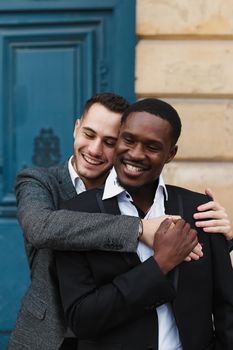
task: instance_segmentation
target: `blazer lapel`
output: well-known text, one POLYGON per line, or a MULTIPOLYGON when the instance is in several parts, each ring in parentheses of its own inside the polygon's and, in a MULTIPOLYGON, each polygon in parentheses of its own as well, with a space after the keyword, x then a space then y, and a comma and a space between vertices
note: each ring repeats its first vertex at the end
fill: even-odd
POLYGON ((177 191, 175 186, 167 185, 166 186, 168 193, 168 201, 165 201, 165 213, 171 215, 179 215, 182 217, 183 217, 184 211, 182 197, 177 191))
POLYGON ((63 198, 63 200, 68 200, 77 196, 77 194, 72 182, 71 179, 68 168, 68 161, 66 161, 59 167, 58 174, 58 179, 60 187, 60 190, 62 194, 63 198))
MULTIPOLYGON (((168 201, 165 201, 165 213, 171 215, 180 215, 182 218, 184 211, 182 197, 176 190, 175 186, 166 185, 166 186, 168 193, 168 201)), ((171 272, 169 272, 168 276, 172 281, 175 289, 176 291, 178 287, 179 273, 179 266, 176 266, 171 272)))
POLYGON ((121 213, 118 204, 117 197, 113 197, 108 199, 102 200, 103 193, 103 189, 100 189, 100 190, 96 192, 96 198, 99 206, 102 213, 105 213, 115 215, 121 215, 121 213))

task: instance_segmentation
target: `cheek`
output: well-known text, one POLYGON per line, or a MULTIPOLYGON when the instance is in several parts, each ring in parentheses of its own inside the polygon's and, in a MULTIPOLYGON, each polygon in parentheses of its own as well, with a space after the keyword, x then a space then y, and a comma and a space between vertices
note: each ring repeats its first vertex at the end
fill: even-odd
POLYGON ((128 149, 128 147, 122 142, 118 142, 115 148, 115 154, 118 155, 119 155, 126 152, 128 149))
POLYGON ((151 158, 151 161, 154 166, 153 166, 156 171, 157 168, 157 171, 161 171, 164 166, 166 163, 166 157, 163 156, 165 155, 159 155, 161 156, 157 155, 159 156, 153 158, 152 160, 151 158))
POLYGON ((105 149, 105 156, 108 161, 108 162, 113 163, 115 156, 115 150, 114 148, 112 149, 105 149))
POLYGON ((77 151, 84 146, 85 146, 85 140, 82 136, 78 135, 80 136, 76 138, 74 142, 74 147, 75 151, 77 151))

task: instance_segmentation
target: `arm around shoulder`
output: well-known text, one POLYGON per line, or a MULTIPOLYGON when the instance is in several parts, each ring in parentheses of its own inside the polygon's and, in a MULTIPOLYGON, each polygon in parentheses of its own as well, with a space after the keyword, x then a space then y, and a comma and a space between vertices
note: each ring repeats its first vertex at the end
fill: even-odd
MULTIPOLYGON (((43 248, 47 248, 63 250, 85 250, 89 249, 114 250, 114 246, 111 242, 115 243, 116 250, 123 251, 135 251, 137 246, 138 224, 138 218, 100 214, 95 214, 85 213, 63 210, 59 210, 59 202, 67 193, 62 193, 58 179, 46 169, 25 169, 17 176, 15 189, 17 201, 17 216, 27 241, 33 246, 38 249, 43 248)), ((75 190, 73 190, 73 196, 75 196, 75 190)))

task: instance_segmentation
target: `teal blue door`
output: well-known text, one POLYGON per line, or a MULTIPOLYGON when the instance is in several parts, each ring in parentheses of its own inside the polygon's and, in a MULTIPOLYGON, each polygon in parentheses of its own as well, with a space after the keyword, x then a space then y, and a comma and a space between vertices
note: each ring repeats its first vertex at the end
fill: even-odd
POLYGON ((16 208, 14 192, 14 179, 20 169, 30 166, 50 166, 65 160, 72 152, 72 136, 74 121, 79 115, 85 101, 96 92, 111 91, 123 95, 131 101, 134 100, 134 58, 135 36, 135 0, 92 0, 22 1, 0 0, 0 171, 0 266, 1 270, 0 287, 0 350, 5 350, 11 331, 14 326, 21 299, 29 283, 29 273, 23 243, 23 236, 16 219, 16 208))

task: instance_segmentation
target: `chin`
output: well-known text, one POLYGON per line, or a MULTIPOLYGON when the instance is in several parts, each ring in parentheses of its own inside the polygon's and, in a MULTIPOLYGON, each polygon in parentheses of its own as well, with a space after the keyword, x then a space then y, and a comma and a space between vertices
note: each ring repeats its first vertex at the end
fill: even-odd
POLYGON ((129 192, 136 192, 141 186, 141 184, 137 184, 136 182, 136 184, 126 180, 127 181, 125 181, 121 179, 117 178, 117 180, 120 186, 122 187, 129 192))

